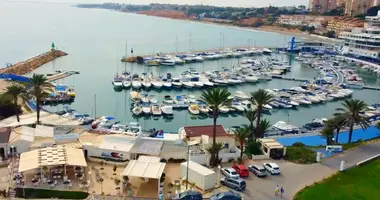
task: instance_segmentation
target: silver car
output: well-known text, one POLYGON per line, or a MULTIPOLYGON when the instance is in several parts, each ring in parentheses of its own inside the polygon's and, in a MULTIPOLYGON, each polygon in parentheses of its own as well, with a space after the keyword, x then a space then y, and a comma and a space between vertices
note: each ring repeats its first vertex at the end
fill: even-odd
POLYGON ((248 169, 255 175, 258 177, 263 177, 267 176, 267 171, 263 166, 259 165, 249 165, 248 169))
POLYGON ((246 186, 246 182, 243 179, 239 178, 224 178, 220 180, 221 185, 226 186, 230 188, 234 189, 238 191, 242 191, 245 190, 246 186))
POLYGON ((221 172, 225 177, 230 178, 238 178, 240 177, 238 173, 237 173, 235 169, 231 168, 221 168, 221 172))

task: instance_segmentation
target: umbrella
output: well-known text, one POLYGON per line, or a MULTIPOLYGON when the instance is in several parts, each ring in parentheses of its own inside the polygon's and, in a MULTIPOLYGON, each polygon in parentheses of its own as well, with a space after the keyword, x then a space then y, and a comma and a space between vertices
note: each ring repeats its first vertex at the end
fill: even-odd
POLYGON ((105 119, 110 120, 116 119, 114 117, 110 116, 106 116, 105 119))

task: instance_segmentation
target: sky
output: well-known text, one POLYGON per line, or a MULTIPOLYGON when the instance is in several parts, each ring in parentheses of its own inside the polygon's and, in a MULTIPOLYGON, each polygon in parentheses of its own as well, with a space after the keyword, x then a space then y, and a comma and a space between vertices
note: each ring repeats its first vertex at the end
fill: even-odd
POLYGON ((13 1, 34 2, 32 1, 39 2, 50 2, 73 3, 106 3, 113 2, 133 4, 140 4, 159 3, 182 4, 197 4, 210 5, 223 6, 246 7, 265 7, 270 5, 277 6, 290 6, 307 5, 309 0, 0 0, 1 1, 6 1, 10 2, 13 1))

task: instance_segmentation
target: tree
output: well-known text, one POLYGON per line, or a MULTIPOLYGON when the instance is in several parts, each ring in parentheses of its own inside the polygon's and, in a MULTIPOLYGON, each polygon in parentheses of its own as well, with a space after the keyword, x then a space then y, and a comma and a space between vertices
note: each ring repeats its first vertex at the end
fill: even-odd
POLYGON ((329 31, 323 34, 325 35, 325 36, 329 38, 335 38, 335 31, 329 31))
POLYGON ((0 119, 3 119, 12 116, 16 115, 16 113, 20 113, 21 111, 19 107, 15 108, 12 102, 12 98, 8 95, 5 92, 4 94, 0 94, 0 119))
POLYGON ((255 110, 251 110, 251 109, 249 110, 245 109, 243 113, 244 117, 249 121, 250 131, 251 131, 250 134, 250 140, 253 140, 254 136, 254 131, 255 127, 254 126, 254 122, 256 119, 256 114, 257 114, 255 110))
POLYGON ((326 121, 325 125, 330 128, 336 131, 336 138, 335 140, 338 144, 339 139, 339 135, 341 128, 343 128, 345 121, 344 117, 343 117, 339 115, 336 116, 326 121))
POLYGON ((234 135, 235 139, 239 142, 240 146, 241 153, 240 155, 240 159, 242 160, 244 149, 245 143, 248 136, 250 135, 251 131, 249 126, 244 126, 236 130, 234 130, 234 135))
POLYGON ((256 134, 255 136, 256 140, 258 138, 263 138, 266 131, 267 132, 270 128, 271 126, 269 120, 265 119, 264 119, 262 120, 261 120, 258 127, 256 127, 256 132, 255 130, 256 134))
POLYGON ((210 161, 210 165, 211 163, 214 164, 215 166, 219 165, 219 152, 224 148, 224 144, 220 142, 218 143, 216 143, 211 146, 209 146, 206 150, 211 156, 210 161), (214 155, 215 156, 214 161, 212 161, 212 155, 214 155))
MULTIPOLYGON (((250 102, 251 100, 252 104, 256 106, 256 113, 257 111, 256 118, 256 127, 259 127, 260 122, 261 118, 261 115, 263 111, 263 107, 273 101, 274 97, 274 96, 265 90, 264 89, 260 89, 256 91, 251 93, 250 102)), ((257 132, 259 129, 256 128, 255 135, 256 136, 262 134, 257 132)))
POLYGON ((30 88, 29 91, 32 96, 34 96, 36 103, 37 120, 37 124, 41 123, 40 122, 40 113, 42 101, 47 97, 48 97, 48 95, 47 91, 51 91, 52 84, 49 81, 48 83, 47 77, 41 74, 33 74, 29 84, 30 88))
POLYGON ((364 101, 353 99, 348 99, 350 100, 345 100, 342 104, 343 108, 338 108, 335 110, 339 112, 335 115, 344 118, 344 125, 348 126, 349 128, 349 141, 347 142, 351 143, 352 139, 352 135, 354 127, 355 124, 360 126, 364 129, 368 128, 369 127, 369 123, 368 119, 367 119, 361 115, 359 115, 367 109, 367 105, 364 101))
POLYGON ((333 140, 334 134, 333 129, 327 126, 325 126, 320 132, 322 136, 322 137, 326 139, 326 143, 327 145, 331 145, 333 144, 333 140))
POLYGON ((17 121, 20 122, 19 114, 19 106, 18 101, 19 97, 22 98, 23 98, 23 94, 25 93, 25 88, 22 86, 18 84, 14 84, 7 86, 6 91, 7 89, 6 94, 8 95, 12 98, 14 107, 15 107, 17 121))
POLYGON ((380 122, 377 122, 375 126, 379 131, 380 129, 380 122))
MULTIPOLYGON (((212 145, 214 146, 216 143, 216 131, 217 119, 219 115, 219 107, 223 106, 230 105, 232 100, 228 97, 232 94, 226 89, 224 87, 223 89, 219 88, 213 88, 201 93, 201 100, 207 103, 210 108, 212 109, 213 127, 213 141, 212 145)), ((217 159, 218 155, 214 154, 211 154, 210 165, 213 167, 217 166, 217 159)))

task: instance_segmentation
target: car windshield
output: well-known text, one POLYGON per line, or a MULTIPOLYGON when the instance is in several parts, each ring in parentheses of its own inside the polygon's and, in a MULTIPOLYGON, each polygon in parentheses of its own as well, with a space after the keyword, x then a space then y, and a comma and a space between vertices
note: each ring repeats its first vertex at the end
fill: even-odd
POLYGON ((237 172, 236 171, 232 171, 231 174, 233 175, 237 175, 237 172))
POLYGON ((241 186, 245 186, 246 184, 245 180, 244 182, 243 180, 240 184, 241 186))
POLYGON ((243 169, 242 172, 247 173, 249 171, 247 169, 243 169))
POLYGON ((273 167, 274 170, 279 170, 279 167, 273 167))
POLYGON ((266 170, 264 169, 259 169, 260 172, 266 172, 266 170))

